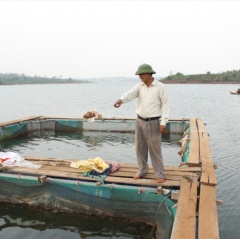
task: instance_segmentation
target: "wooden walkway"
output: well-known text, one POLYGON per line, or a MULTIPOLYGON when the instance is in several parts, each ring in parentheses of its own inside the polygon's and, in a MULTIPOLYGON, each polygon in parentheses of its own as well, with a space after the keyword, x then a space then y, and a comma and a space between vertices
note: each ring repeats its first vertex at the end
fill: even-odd
MULTIPOLYGON (((211 156, 211 152, 208 135, 205 129, 203 122, 199 119, 190 119, 191 132, 190 133, 189 155, 187 163, 183 164, 179 167, 173 166, 165 166, 166 176, 166 181, 160 186, 165 187, 173 187, 180 190, 179 195, 173 196, 178 200, 177 205, 177 211, 172 232, 171 239, 195 239, 197 234, 199 239, 220 239, 219 235, 218 218, 216 202, 216 188, 217 182, 214 167, 211 156), (195 219, 198 218, 198 223, 195 219)), ((27 160, 43 166, 39 169, 33 169, 21 167, 2 167, 1 170, 5 172, 29 175, 34 175, 54 177, 69 178, 88 181, 96 181, 96 179, 82 176, 77 169, 69 167, 73 160, 45 158, 22 156, 27 160)), ((148 174, 145 178, 136 180, 132 178, 137 173, 137 165, 131 164, 121 163, 120 168, 115 172, 107 176, 105 180, 106 183, 112 183, 134 185, 154 187, 158 187, 153 171, 151 167, 148 174)))
POLYGON ((181 181, 180 191, 176 216, 174 223, 171 239, 178 239, 182 238, 195 239, 197 234, 199 239, 219 239, 220 237, 219 233, 218 220, 216 201, 216 186, 217 182, 214 167, 212 160, 208 134, 205 129, 203 122, 199 119, 190 119, 191 132, 190 133, 190 139, 189 158, 187 165, 201 168, 200 181, 194 180, 196 179, 191 180, 184 178, 181 181), (196 217, 198 214, 198 224, 196 224, 196 217))

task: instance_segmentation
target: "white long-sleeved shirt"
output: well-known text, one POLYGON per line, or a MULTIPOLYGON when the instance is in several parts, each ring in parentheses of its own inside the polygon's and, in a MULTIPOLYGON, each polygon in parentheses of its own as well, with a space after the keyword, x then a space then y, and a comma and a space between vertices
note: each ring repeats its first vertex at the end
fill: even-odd
POLYGON ((169 116, 169 103, 168 99, 164 85, 161 82, 154 80, 148 88, 145 83, 141 82, 136 85, 129 91, 123 94, 120 98, 121 99, 123 103, 127 103, 137 98, 138 98, 137 108, 136 109, 136 113, 140 116, 144 118, 161 116, 161 122, 160 124, 165 126, 168 120, 169 116))

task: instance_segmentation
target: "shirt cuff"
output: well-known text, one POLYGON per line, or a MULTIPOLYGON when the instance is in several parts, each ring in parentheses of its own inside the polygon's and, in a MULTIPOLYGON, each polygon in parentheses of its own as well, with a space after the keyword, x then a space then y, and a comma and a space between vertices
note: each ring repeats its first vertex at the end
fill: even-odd
POLYGON ((166 124, 168 121, 168 119, 163 119, 162 117, 160 124, 161 125, 166 126, 166 124))

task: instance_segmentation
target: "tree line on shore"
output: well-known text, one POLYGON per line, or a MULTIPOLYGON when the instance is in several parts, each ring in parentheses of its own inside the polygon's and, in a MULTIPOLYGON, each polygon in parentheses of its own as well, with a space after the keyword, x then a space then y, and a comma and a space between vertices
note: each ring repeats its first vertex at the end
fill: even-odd
POLYGON ((221 73, 216 73, 212 74, 209 70, 206 74, 186 75, 185 75, 179 72, 175 74, 174 75, 170 73, 170 75, 164 78, 160 79, 161 82, 166 83, 227 83, 240 83, 240 70, 234 70, 232 71, 228 71, 221 73))
POLYGON ((29 84, 70 84, 75 83, 73 84, 86 83, 90 82, 86 80, 81 80, 69 78, 55 77, 55 76, 51 78, 47 77, 33 76, 28 76, 24 74, 8 73, 2 74, 4 73, 0 73, 0 85, 4 85, 29 84))
MULTIPOLYGON (((209 71, 205 74, 185 75, 179 72, 175 74, 170 73, 170 75, 164 78, 161 78, 160 81, 164 83, 177 83, 181 84, 188 83, 226 83, 224 84, 231 83, 236 83, 240 84, 240 70, 235 70, 231 71, 227 71, 222 73, 212 73, 209 71)), ((57 77, 55 76, 51 78, 47 77, 35 76, 28 76, 24 74, 10 73, 0 73, 0 85, 33 84, 74 84, 85 83, 89 83, 92 81, 87 80, 67 78, 62 78, 61 76, 57 77)))

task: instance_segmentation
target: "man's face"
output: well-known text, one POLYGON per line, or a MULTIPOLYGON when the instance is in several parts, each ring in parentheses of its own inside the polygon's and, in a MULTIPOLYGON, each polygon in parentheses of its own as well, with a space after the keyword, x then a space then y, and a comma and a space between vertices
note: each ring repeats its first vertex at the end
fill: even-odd
POLYGON ((143 73, 145 74, 140 74, 139 77, 140 78, 142 82, 147 82, 152 79, 152 78, 151 74, 147 73, 143 73))

